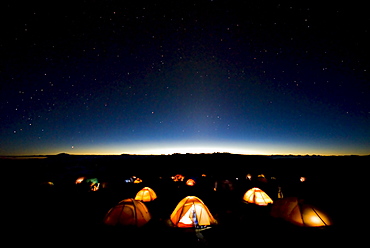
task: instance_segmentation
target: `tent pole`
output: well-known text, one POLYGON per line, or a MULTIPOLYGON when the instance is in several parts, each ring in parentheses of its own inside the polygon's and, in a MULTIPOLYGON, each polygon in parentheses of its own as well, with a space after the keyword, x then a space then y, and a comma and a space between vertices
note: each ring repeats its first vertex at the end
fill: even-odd
MULTIPOLYGON (((188 200, 187 198, 186 200, 182 206, 181 211, 179 216, 181 217, 183 213, 184 209, 184 207, 186 204, 188 200)), ((174 223, 176 226, 176 228, 180 220, 180 219, 179 217, 176 221, 176 224, 174 223)))
POLYGON ((123 205, 122 203, 122 206, 120 214, 116 224, 120 222, 119 221, 121 217, 123 210, 125 206, 125 202, 123 205))
POLYGON ((267 205, 267 203, 263 194, 262 193, 261 191, 260 193, 262 198, 265 204, 267 205))
POLYGON ((305 226, 304 218, 303 217, 303 213, 302 209, 301 204, 298 200, 297 198, 297 202, 298 208, 300 213, 303 226, 305 226))
POLYGON ((312 206, 312 209, 319 218, 324 224, 326 227, 327 225, 326 223, 315 210, 312 206))
POLYGON ((137 215, 136 217, 137 214, 136 213, 137 209, 136 204, 134 199, 132 199, 132 200, 134 207, 134 215, 135 225, 136 227, 138 223, 137 222, 137 215))

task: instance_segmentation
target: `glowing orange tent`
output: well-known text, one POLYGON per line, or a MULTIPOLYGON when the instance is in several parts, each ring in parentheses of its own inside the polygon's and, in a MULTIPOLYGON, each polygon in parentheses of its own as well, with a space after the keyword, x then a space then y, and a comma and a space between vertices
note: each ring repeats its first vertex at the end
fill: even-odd
POLYGON ((270 202, 272 205, 273 201, 263 190, 255 187, 250 189, 244 194, 243 199, 244 201, 248 203, 253 203, 257 205, 264 206, 268 205, 270 202))
POLYGON ((158 197, 157 196, 153 189, 152 189, 148 187, 145 187, 139 191, 136 195, 135 200, 137 200, 145 202, 149 202, 154 200, 158 197))
POLYGON ((147 208, 143 202, 139 201, 129 198, 130 199, 125 199, 121 201, 115 206, 109 210, 104 219, 104 224, 112 226, 133 226, 140 227, 146 224, 151 218, 151 216, 147 208))
POLYGON ((170 217, 171 222, 177 227, 184 228, 202 227, 217 224, 217 222, 214 218, 205 204, 198 197, 194 196, 187 196, 179 202, 175 209, 172 213, 170 217))
POLYGON ((80 177, 76 179, 75 184, 79 184, 82 183, 83 180, 84 182, 85 178, 86 177, 80 177))
POLYGON ((319 227, 332 225, 332 221, 327 214, 313 206, 309 204, 305 204, 302 200, 298 200, 298 198, 294 197, 286 197, 288 198, 278 199, 271 209, 271 215, 277 218, 281 218, 292 223, 292 224, 300 226, 315 227, 319 227))
POLYGON ((171 177, 172 180, 176 182, 179 181, 183 181, 184 180, 184 176, 180 174, 178 174, 176 175, 171 177))
POLYGON ((195 180, 190 178, 190 180, 189 178, 186 182, 186 185, 190 186, 194 186, 196 184, 195 180))

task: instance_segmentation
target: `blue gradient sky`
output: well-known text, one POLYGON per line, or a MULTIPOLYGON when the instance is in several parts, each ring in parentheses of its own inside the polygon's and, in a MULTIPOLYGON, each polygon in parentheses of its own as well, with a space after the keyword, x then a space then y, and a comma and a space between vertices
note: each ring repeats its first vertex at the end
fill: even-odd
POLYGON ((298 3, 282 4, 217 1, 187 1, 168 4, 153 1, 130 4, 113 1, 102 1, 98 3, 87 3, 77 1, 74 6, 56 6, 49 4, 24 3, 20 6, 11 2, 7 4, 1 25, 5 33, 0 40, 1 65, 0 118, 2 125, 0 133, 0 155, 29 155, 66 153, 77 154, 164 154, 192 152, 226 152, 246 154, 370 154, 370 135, 369 40, 368 27, 369 19, 360 6, 350 6, 339 3, 330 6, 298 3))

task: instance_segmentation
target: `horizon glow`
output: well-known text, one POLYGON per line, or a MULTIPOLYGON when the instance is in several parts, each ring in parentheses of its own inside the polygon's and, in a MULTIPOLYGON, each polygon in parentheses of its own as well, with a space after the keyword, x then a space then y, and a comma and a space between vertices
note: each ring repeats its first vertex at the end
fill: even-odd
POLYGON ((129 145, 127 144, 117 144, 83 145, 76 145, 68 147, 55 147, 45 150, 31 149, 23 153, 14 153, 4 154, 2 155, 15 156, 40 155, 53 155, 61 153, 64 153, 76 155, 118 155, 122 154, 143 155, 169 155, 177 153, 182 154, 190 153, 193 154, 199 154, 204 153, 208 154, 213 153, 226 153, 246 155, 370 155, 364 150, 352 150, 348 148, 338 147, 325 148, 312 146, 292 144, 264 143, 220 142, 165 142, 161 142, 133 143, 129 145))

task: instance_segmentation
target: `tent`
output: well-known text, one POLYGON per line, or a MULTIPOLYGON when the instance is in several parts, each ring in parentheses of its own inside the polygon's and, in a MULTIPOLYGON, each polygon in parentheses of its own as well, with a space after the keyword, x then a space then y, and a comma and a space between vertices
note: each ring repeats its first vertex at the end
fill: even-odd
POLYGON ((187 196, 179 202, 175 209, 172 213, 170 217, 171 222, 177 227, 184 228, 190 228, 195 227, 197 228, 212 225, 217 223, 207 207, 198 197, 194 196, 187 196))
POLYGON ((233 182, 227 179, 223 180, 215 181, 214 186, 214 191, 232 191, 234 190, 234 186, 233 182))
POLYGON ((186 185, 190 186, 194 186, 196 184, 195 180, 190 178, 190 180, 189 178, 186 182, 186 185))
POLYGON ((136 178, 133 183, 135 184, 142 183, 142 179, 138 178, 136 178))
POLYGON ((139 201, 129 198, 130 199, 125 199, 121 201, 115 206, 109 210, 104 219, 104 224, 112 226, 133 226, 140 227, 146 224, 151 218, 151 216, 147 208, 143 202, 139 201))
POLYGON ((79 184, 83 182, 86 178, 84 177, 80 177, 76 179, 75 184, 79 184))
POLYGON ((139 191, 136 195, 135 200, 137 200, 145 202, 149 202, 154 200, 158 197, 157 196, 153 189, 152 189, 148 187, 145 187, 139 191))
POLYGON ((264 174, 260 174, 257 176, 257 180, 260 182, 267 183, 267 180, 264 174))
POLYGON ((300 226, 315 227, 319 227, 332 225, 332 222, 327 214, 313 206, 309 204, 304 203, 303 200, 300 200, 296 197, 289 197, 277 200, 274 205, 271 209, 271 215, 277 218, 281 218, 294 224, 300 226))
POLYGON ((54 186, 54 183, 50 181, 43 181, 45 182, 41 182, 40 185, 43 186, 54 186))
POLYGON ((255 187, 250 189, 244 194, 243 199, 244 201, 248 203, 253 203, 260 206, 265 206, 269 204, 269 203, 273 203, 273 200, 262 190, 258 188, 255 187))
POLYGON ((184 176, 180 174, 178 174, 176 175, 171 177, 172 180, 176 182, 181 181, 185 180, 184 179, 184 176))

